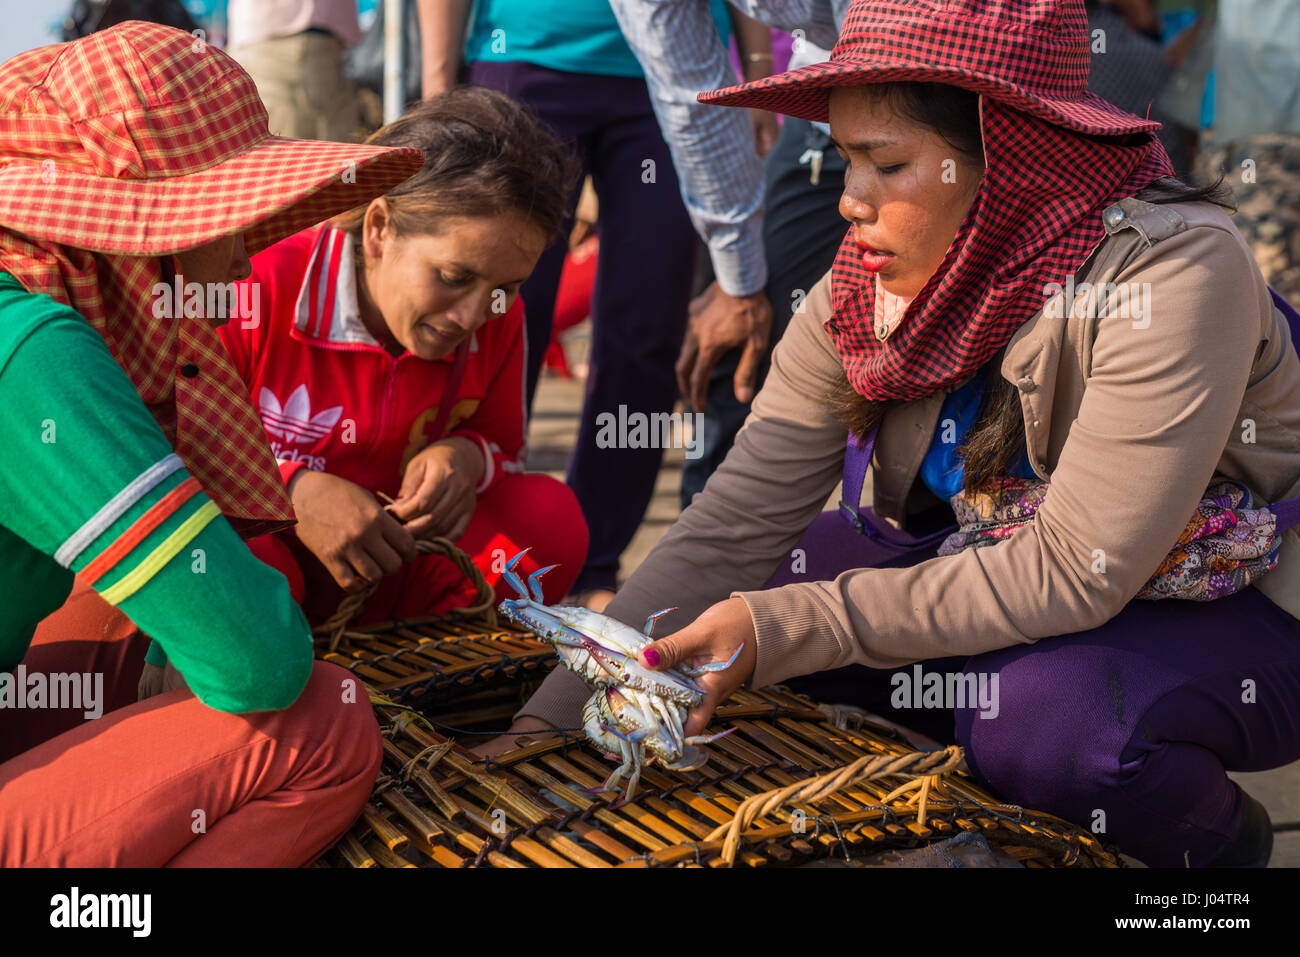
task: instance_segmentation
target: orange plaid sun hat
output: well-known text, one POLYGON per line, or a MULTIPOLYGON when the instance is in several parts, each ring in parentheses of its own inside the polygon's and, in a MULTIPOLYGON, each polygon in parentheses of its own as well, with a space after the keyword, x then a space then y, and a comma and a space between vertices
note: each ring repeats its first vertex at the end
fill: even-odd
POLYGON ((30 292, 45 294, 76 309, 101 335, 191 472, 245 537, 282 527, 293 520, 293 512, 256 412, 214 329, 202 318, 155 318, 153 288, 163 281, 162 258, 242 232, 250 255, 293 233, 380 196, 418 171, 425 160, 421 151, 287 139, 269 134, 266 110, 249 75, 225 53, 180 30, 132 20, 78 40, 21 53, 0 65, 0 269, 11 274, 30 292))

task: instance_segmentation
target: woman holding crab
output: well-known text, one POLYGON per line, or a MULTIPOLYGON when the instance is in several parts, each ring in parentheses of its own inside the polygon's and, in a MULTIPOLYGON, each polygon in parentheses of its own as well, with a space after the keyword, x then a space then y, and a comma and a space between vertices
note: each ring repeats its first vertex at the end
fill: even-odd
MULTIPOLYGON (((664 604, 680 606, 640 659, 652 669, 738 658, 734 666, 698 678, 707 693, 684 727, 697 735, 731 691, 857 664, 859 684, 888 682, 891 670, 914 663, 1000 678, 997 717, 985 721, 973 705, 955 709, 955 736, 972 770, 1003 798, 1091 825, 1103 810, 1109 838, 1151 866, 1262 866, 1273 841, 1267 813, 1224 772, 1272 768, 1300 758, 1300 549, 1295 529, 1300 481, 1300 317, 1270 291, 1224 209, 1226 190, 1189 188, 1175 180, 1151 124, 1087 93, 1088 38, 1082 0, 858 0, 850 8, 831 61, 700 97, 704 103, 762 108, 829 123, 848 168, 839 210, 851 225, 831 272, 810 293, 774 353, 772 370, 728 459, 606 609, 633 625, 664 604), (841 510, 821 513, 828 494, 843 479, 841 510)), ((573 725, 589 689, 572 674, 556 671, 487 752, 508 746, 519 733, 573 725)))

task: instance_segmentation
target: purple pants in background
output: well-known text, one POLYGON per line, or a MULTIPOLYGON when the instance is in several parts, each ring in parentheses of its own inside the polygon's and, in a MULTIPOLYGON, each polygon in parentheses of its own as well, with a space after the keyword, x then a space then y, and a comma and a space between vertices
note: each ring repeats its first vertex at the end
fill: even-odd
MULTIPOLYGON (((524 62, 479 62, 469 65, 468 81, 499 90, 531 108, 556 137, 574 147, 585 173, 591 174, 599 202, 600 249, 592 308, 593 320, 589 378, 578 438, 566 478, 581 506, 591 534, 587 561, 573 589, 615 588, 620 556, 635 534, 652 496, 663 453, 662 448, 598 448, 598 416, 605 412, 621 422, 620 410, 648 415, 672 411, 677 394, 675 366, 685 332, 698 242, 683 203, 670 154, 660 132, 643 79, 562 72, 524 62), (645 182, 648 159, 654 163, 654 182, 645 182)), ((521 292, 525 304, 528 341, 527 400, 529 408, 551 331, 556 292, 567 251, 567 239, 554 243, 543 255, 521 292)), ((570 216, 578 198, 577 190, 570 201, 570 216)))
MULTIPOLYGON (((1103 823, 1102 837, 1149 866, 1204 866, 1235 838, 1243 822, 1244 794, 1224 771, 1265 771, 1300 759, 1300 623, 1250 587, 1212 602, 1134 600, 1102 627, 961 659, 921 662, 922 671, 964 670, 966 674, 998 676, 998 716, 984 719, 971 707, 955 709, 955 736, 975 774, 1001 799, 1061 816, 1093 831, 1094 821, 1103 823)), ((887 565, 908 567, 936 556, 936 541, 912 547, 890 545, 858 533, 842 513, 823 513, 798 545, 807 554, 808 568, 799 576, 780 568, 766 587, 801 581, 832 580, 844 570, 887 565)), ((865 693, 875 687, 874 703, 889 702, 891 672, 855 667, 850 677, 865 693)), ((790 683, 815 694, 839 672, 790 683)), ((877 712, 908 727, 920 724, 887 706, 877 712)))

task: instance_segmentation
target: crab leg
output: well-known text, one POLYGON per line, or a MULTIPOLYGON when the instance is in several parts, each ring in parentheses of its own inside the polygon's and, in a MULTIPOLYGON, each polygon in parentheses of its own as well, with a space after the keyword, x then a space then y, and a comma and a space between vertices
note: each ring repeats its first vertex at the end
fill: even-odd
POLYGON ((601 789, 606 792, 613 791, 622 780, 626 774, 635 767, 635 751, 636 745, 627 740, 620 740, 618 743, 622 761, 607 778, 601 789))
POLYGON ((625 687, 618 690, 611 689, 606 695, 610 713, 614 719, 624 726, 630 723, 645 730, 649 734, 656 734, 662 729, 653 705, 655 697, 635 688, 625 687), (621 699, 621 703, 616 705, 614 698, 621 699), (631 714, 624 713, 629 709, 635 713, 631 714))
POLYGON ((544 594, 540 582, 542 577, 550 571, 558 567, 558 563, 539 569, 531 574, 528 579, 529 588, 533 598, 536 602, 544 604, 544 594))
POLYGON ((525 600, 529 598, 529 592, 515 570, 517 563, 531 550, 531 546, 519 552, 508 562, 502 573, 503 579, 525 600))
POLYGON ((677 606, 665 608, 655 612, 647 617, 644 628, 644 634, 651 637, 657 619, 670 612, 677 610, 677 606))
POLYGON ((724 662, 715 662, 693 667, 690 667, 683 664, 677 666, 688 675, 696 675, 704 673, 710 673, 725 670, 734 664, 744 646, 743 642, 737 648, 730 658, 724 662))
POLYGON ((642 762, 641 758, 644 754, 643 746, 637 745, 632 756, 632 772, 624 791, 624 797, 619 801, 609 806, 612 811, 624 806, 633 799, 638 785, 642 767, 642 762))
POLYGON ((631 798, 635 791, 641 772, 641 756, 644 752, 639 742, 649 733, 649 729, 640 729, 630 734, 625 734, 602 721, 598 725, 602 731, 613 736, 624 761, 609 775, 600 788, 582 789, 586 793, 592 794, 613 791, 618 783, 631 770, 631 775, 626 788, 624 797, 610 806, 611 811, 625 805, 631 798))
POLYGON ((609 791, 630 766, 631 775, 624 790, 624 797, 609 806, 610 810, 620 809, 633 799, 639 781, 645 748, 639 743, 649 729, 643 729, 630 735, 625 735, 601 721, 601 729, 620 739, 619 745, 625 760, 605 782, 604 789, 609 791))
POLYGON ((734 726, 711 736, 699 735, 690 736, 685 739, 686 744, 690 745, 707 744, 718 740, 721 738, 733 732, 738 729, 734 726))

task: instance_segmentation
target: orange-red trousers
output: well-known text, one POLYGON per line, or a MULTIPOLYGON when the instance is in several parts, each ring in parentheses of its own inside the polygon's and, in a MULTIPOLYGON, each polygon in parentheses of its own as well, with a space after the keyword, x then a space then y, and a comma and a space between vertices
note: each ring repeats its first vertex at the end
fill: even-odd
MULTIPOLYGON (((559 565, 541 581, 548 604, 558 602, 569 591, 584 563, 588 544, 588 528, 577 500, 569 486, 545 474, 508 475, 478 498, 472 519, 457 543, 473 560, 495 591, 496 601, 519 596, 501 579, 505 564, 524 548, 532 548, 516 568, 522 579, 542 566, 559 565)), ((441 614, 451 608, 472 605, 476 589, 452 561, 437 555, 423 555, 382 580, 353 622, 357 624, 441 614)), ((248 544, 256 556, 285 575, 291 592, 314 626, 333 614, 344 595, 320 562, 289 531, 252 540, 248 544)))
POLYGON ((79 582, 65 606, 40 624, 24 662, 29 672, 103 674, 103 716, 87 720, 82 709, 7 710, 0 735, 0 866, 302 866, 321 855, 357 818, 376 778, 382 741, 366 694, 345 695, 350 674, 319 661, 296 704, 282 711, 238 716, 209 709, 188 691, 173 691, 137 703, 137 688, 148 641, 124 615, 79 582))

